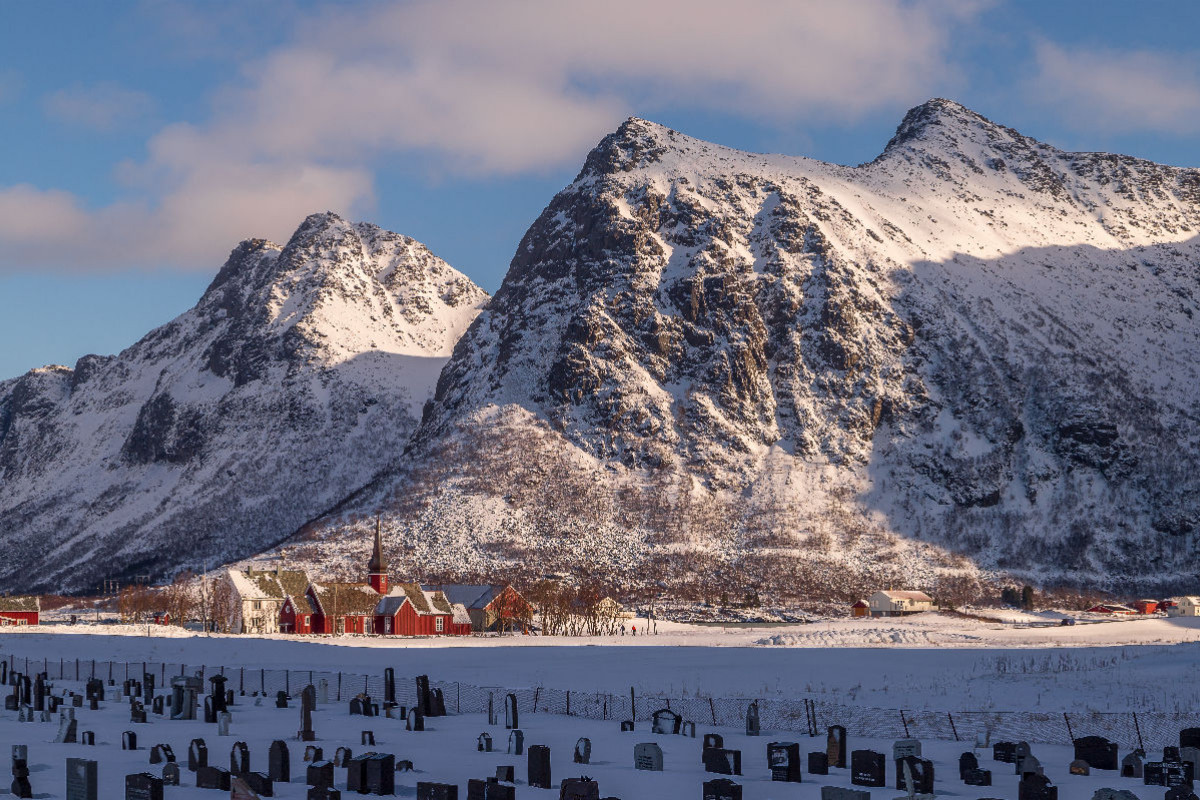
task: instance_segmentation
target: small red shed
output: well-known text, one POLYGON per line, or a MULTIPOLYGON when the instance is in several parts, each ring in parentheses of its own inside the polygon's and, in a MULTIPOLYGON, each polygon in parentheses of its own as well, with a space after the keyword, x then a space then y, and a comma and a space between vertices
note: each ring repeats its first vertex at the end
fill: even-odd
POLYGON ((852 617, 870 617, 870 606, 866 600, 860 599, 851 606, 852 617))
POLYGON ((451 604, 442 591, 425 591, 417 584, 401 584, 392 589, 388 595, 380 599, 375 609, 375 632, 384 635, 422 636, 453 635, 469 635, 472 627, 470 617, 465 607, 460 604, 451 604))
POLYGON ((40 598, 36 596, 0 596, 0 626, 35 626, 40 624, 40 598))
POLYGON ((1136 610, 1141 614, 1154 614, 1158 612, 1159 608, 1159 604, 1157 600, 1144 599, 1135 602, 1133 605, 1136 610))

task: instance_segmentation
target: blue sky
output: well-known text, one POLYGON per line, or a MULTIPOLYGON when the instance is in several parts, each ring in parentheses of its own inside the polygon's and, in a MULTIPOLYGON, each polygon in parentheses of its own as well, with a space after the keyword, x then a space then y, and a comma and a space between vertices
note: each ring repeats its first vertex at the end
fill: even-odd
POLYGON ((257 235, 284 241, 305 214, 327 208, 416 237, 491 292, 499 285, 520 236, 556 191, 572 179, 591 145, 633 113, 688 133, 747 150, 793 153, 853 165, 879 153, 907 108, 933 96, 949 96, 1004 124, 1063 148, 1122 152, 1181 166, 1200 166, 1196 145, 1200 131, 1200 3, 978 2, 971 0, 863 0, 855 3, 764 0, 571 4, 555 0, 292 3, 147 2, 0 3, 0 379, 46 363, 70 363, 87 352, 116 352, 192 305, 238 240, 257 235))

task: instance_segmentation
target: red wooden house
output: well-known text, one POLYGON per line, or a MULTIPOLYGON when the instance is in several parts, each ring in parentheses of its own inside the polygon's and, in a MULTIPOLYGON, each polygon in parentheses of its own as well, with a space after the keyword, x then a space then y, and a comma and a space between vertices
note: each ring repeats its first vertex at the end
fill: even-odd
POLYGON ((374 612, 379 600, 379 593, 368 583, 329 582, 312 584, 308 587, 307 599, 312 608, 311 632, 321 634, 369 634, 374 632, 374 612))
POLYGON ((40 598, 36 596, 0 596, 0 626, 35 626, 40 624, 40 598))
POLYGON ((441 591, 425 591, 418 584, 402 584, 393 588, 389 594, 379 600, 374 613, 375 632, 384 635, 423 636, 444 635, 469 635, 472 631, 471 618, 463 604, 452 604, 441 591))
POLYGON ((470 618, 473 631, 480 632, 527 630, 532 621, 533 611, 531 604, 510 585, 484 585, 437 584, 420 586, 423 591, 441 591, 451 604, 464 606, 470 618))
POLYGON ((1135 602, 1133 606, 1139 613, 1148 615, 1157 613, 1159 610, 1159 601, 1148 599, 1143 599, 1135 602))

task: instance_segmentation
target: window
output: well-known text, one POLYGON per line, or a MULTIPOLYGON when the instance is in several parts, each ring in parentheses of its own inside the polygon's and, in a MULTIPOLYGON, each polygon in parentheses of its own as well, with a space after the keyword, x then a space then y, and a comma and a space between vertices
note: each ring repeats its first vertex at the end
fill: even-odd
POLYGON ((256 610, 261 610, 262 606, 262 602, 260 601, 253 601, 253 609, 256 610))
POLYGON ((445 618, 439 615, 436 619, 436 631, 440 633, 444 631, 445 623, 445 618))
POLYGON ((392 619, 389 617, 384 619, 385 634, 391 634, 392 630, 392 619))
POLYGON ((304 622, 307 626, 311 621, 311 617, 309 615, 305 615, 304 618, 304 622))

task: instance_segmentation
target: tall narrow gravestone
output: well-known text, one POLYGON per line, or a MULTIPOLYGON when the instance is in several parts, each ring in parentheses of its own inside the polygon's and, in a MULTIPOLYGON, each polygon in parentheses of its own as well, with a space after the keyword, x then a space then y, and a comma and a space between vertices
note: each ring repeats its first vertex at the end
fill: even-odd
POLYGON ((847 749, 846 738, 846 729, 838 724, 828 728, 827 739, 827 755, 828 767, 839 768, 845 768, 847 764, 846 753, 847 749))
POLYGON ((98 800, 98 762, 93 760, 78 758, 67 758, 66 763, 66 800, 98 800))
POLYGON ((396 700, 395 673, 393 668, 389 667, 384 669, 384 703, 390 705, 396 705, 396 700))
POLYGON ((528 748, 528 783, 529 787, 551 789, 551 772, 550 749, 543 745, 533 745, 528 748))
POLYGON ((510 693, 506 696, 505 703, 505 725, 506 729, 515 729, 519 728, 519 724, 517 704, 517 699, 515 695, 510 693))
POLYGON ((746 717, 746 736, 759 736, 761 731, 759 708, 758 700, 751 702, 747 710, 746 717))
POLYGON ((269 758, 268 775, 272 781, 284 783, 290 782, 290 752, 286 743, 281 740, 274 740, 270 746, 269 751, 269 758))
POLYGON ((310 742, 315 740, 315 734, 312 727, 312 714, 315 704, 315 691, 310 684, 301 693, 301 708, 300 712, 301 720, 301 727, 297 734, 297 738, 301 741, 310 742))
POLYGON ((11 770, 12 778, 10 793, 18 798, 32 798, 32 788, 29 780, 28 749, 26 745, 13 745, 11 749, 11 770))

